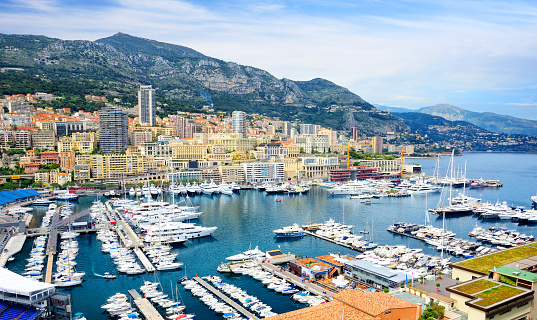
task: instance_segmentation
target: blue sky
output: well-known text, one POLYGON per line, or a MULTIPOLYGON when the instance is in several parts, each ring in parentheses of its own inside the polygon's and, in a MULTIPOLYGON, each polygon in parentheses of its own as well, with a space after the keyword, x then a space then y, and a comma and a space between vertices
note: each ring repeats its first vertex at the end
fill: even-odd
POLYGON ((261 68, 280 78, 303 80, 321 77, 346 87, 369 102, 399 107, 418 108, 441 103, 449 103, 465 109, 481 112, 488 111, 537 120, 537 1, 528 1, 382 0, 243 1, 107 0, 64 1, 60 0, 0 0, 0 33, 38 34, 65 39, 95 40, 118 32, 187 46, 209 56, 261 68))

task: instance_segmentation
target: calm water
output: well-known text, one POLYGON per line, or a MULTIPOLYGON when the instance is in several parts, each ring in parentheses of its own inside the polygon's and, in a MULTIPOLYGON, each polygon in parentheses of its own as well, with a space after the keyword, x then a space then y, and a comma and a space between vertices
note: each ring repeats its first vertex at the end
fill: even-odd
MULTIPOLYGON (((212 237, 188 241, 185 245, 173 249, 178 253, 178 260, 184 262, 188 276, 217 274, 216 268, 224 258, 256 246, 263 250, 280 249, 284 252, 290 252, 304 256, 319 256, 330 252, 354 255, 358 253, 319 239, 307 236, 302 239, 281 241, 274 238, 273 229, 296 223, 306 223, 312 220, 321 222, 329 218, 354 224, 356 232, 374 226, 373 240, 382 245, 404 244, 414 248, 423 248, 426 253, 440 255, 437 251, 416 240, 391 234, 385 229, 394 221, 424 223, 426 204, 425 195, 406 198, 387 198, 375 200, 369 206, 343 196, 331 197, 321 188, 313 187, 308 195, 300 196, 277 196, 282 202, 275 202, 276 196, 269 196, 254 190, 246 190, 232 196, 196 196, 191 198, 194 205, 199 205, 202 213, 198 224, 219 227, 212 237)), ((108 296, 134 288, 138 289, 144 280, 160 280, 167 294, 171 294, 171 286, 175 287, 176 279, 185 275, 185 269, 134 276, 118 275, 116 280, 107 280, 101 277, 105 271, 117 272, 109 256, 101 252, 101 243, 92 235, 81 235, 79 239, 80 252, 77 258, 77 269, 86 272, 85 280, 81 286, 63 290, 72 294, 75 312, 82 312, 90 319, 106 319, 100 308, 108 296)), ((509 205, 530 207, 531 203, 530 196, 537 194, 537 154, 506 154, 476 153, 454 158, 456 171, 464 172, 465 163, 468 178, 500 179, 505 187, 494 189, 466 189, 467 194, 479 197, 488 202, 507 201, 509 205)), ((273 312, 282 313, 302 307, 287 296, 283 296, 265 288, 261 283, 247 276, 223 275, 224 281, 232 283, 248 291, 273 307, 273 312)), ((474 215, 446 219, 446 228, 456 233, 458 237, 468 238, 468 232, 477 224, 484 226, 494 225, 503 226, 536 236, 537 226, 523 226, 510 222, 495 222, 478 220, 474 215)), ((187 307, 186 312, 195 313, 197 319, 223 319, 179 286, 178 291, 187 307)), ((7 267, 16 272, 22 272, 32 244, 29 240, 20 254, 7 267)), ((406 161, 421 164, 425 173, 432 176, 437 159, 409 159, 406 161)), ((82 210, 90 206, 94 199, 81 198, 76 210, 82 210)), ((435 207, 439 199, 439 193, 427 197, 428 208, 435 207)), ((449 158, 440 159, 440 175, 445 177, 449 158)), ((442 220, 432 215, 432 225, 442 227, 442 220)), ((44 208, 37 213, 43 214, 44 208)))

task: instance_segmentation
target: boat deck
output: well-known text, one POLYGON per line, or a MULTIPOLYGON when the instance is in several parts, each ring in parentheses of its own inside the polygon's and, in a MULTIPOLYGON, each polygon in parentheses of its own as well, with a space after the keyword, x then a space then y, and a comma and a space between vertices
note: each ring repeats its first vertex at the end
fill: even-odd
POLYGON ((220 299, 232 307, 236 310, 241 313, 249 319, 258 319, 258 318, 238 304, 225 295, 219 291, 202 279, 198 277, 194 277, 193 279, 199 283, 204 287, 210 291, 220 299))
POLYGON ((134 303, 143 315, 145 319, 158 320, 165 320, 162 316, 146 298, 142 298, 138 292, 136 290, 132 289, 133 290, 128 290, 129 293, 133 298, 134 303))
POLYGON ((346 248, 361 252, 365 252, 366 250, 362 248, 356 247, 349 245, 343 244, 336 241, 327 237, 322 236, 312 232, 304 230, 304 233, 333 243, 337 244, 346 248))

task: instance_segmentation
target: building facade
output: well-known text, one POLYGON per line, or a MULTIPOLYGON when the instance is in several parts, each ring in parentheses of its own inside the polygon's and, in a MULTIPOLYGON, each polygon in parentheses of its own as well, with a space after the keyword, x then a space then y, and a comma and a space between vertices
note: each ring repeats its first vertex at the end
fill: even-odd
POLYGON ((246 137, 246 113, 242 111, 233 111, 232 114, 232 129, 233 133, 237 133, 241 134, 241 137, 246 137))
POLYGON ((99 111, 100 121, 100 129, 99 133, 100 149, 105 153, 119 153, 127 148, 128 144, 128 114, 115 108, 104 108, 99 111))
POLYGON ((153 136, 152 131, 135 131, 131 133, 130 139, 131 143, 130 145, 133 146, 137 146, 143 143, 144 142, 152 142, 153 140, 153 136))
POLYGON ((251 162, 247 163, 243 163, 243 167, 245 180, 246 183, 263 183, 267 182, 272 183, 279 183, 284 182, 285 176, 285 168, 284 163, 274 162, 251 162))
POLYGON ((150 84, 146 86, 140 86, 140 90, 138 92, 139 121, 142 124, 148 124, 153 127, 156 123, 156 99, 155 88, 154 90, 150 84))

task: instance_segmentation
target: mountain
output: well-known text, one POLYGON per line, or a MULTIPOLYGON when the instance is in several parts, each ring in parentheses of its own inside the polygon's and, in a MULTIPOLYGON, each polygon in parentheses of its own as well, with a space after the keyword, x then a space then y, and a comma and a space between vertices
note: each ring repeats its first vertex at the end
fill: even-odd
MULTIPOLYGON (((138 84, 149 84, 156 88, 162 113, 174 113, 182 106, 191 106, 199 109, 204 105, 213 105, 215 110, 225 111, 242 110, 249 113, 258 113, 270 116, 278 116, 282 119, 299 119, 306 122, 313 122, 341 130, 349 130, 351 126, 357 126, 364 134, 381 134, 385 128, 405 130, 406 126, 388 113, 379 110, 349 90, 324 79, 315 79, 308 81, 295 81, 288 79, 278 79, 265 70, 213 58, 186 47, 133 36, 123 33, 118 34, 94 41, 71 41, 32 35, 12 35, 0 34, 0 64, 4 67, 23 68, 31 74, 38 74, 47 79, 54 80, 84 82, 82 86, 102 88, 114 97, 120 91, 118 83, 128 86, 125 90, 134 95, 138 84)), ((58 88, 58 93, 62 93, 62 88, 58 88)))
POLYGON ((455 121, 465 121, 473 124, 490 131, 508 134, 522 134, 526 135, 537 136, 537 121, 518 118, 506 115, 501 115, 490 112, 474 112, 466 110, 447 104, 437 104, 437 105, 420 109, 419 112, 442 117, 448 120, 455 121))
POLYGON ((395 107, 384 105, 376 104, 372 104, 378 109, 384 111, 389 111, 393 113, 403 113, 414 112, 418 112, 418 110, 405 108, 401 107, 395 107))
POLYGON ((430 138, 437 143, 445 147, 468 151, 488 151, 511 152, 537 152, 537 138, 533 136, 521 135, 511 135, 492 132, 465 121, 451 121, 439 116, 435 116, 424 113, 414 112, 396 113, 394 115, 404 120, 405 124, 409 125, 411 131, 430 138))

